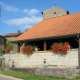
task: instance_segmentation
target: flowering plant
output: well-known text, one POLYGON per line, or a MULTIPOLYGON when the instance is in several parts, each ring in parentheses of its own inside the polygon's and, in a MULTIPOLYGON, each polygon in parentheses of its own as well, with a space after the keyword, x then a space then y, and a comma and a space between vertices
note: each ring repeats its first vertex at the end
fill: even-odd
POLYGON ((51 51, 55 53, 64 54, 66 54, 68 49, 70 48, 70 46, 68 42, 63 43, 61 42, 57 43, 53 43, 53 45, 51 47, 51 51))
POLYGON ((9 53, 10 51, 11 50, 7 47, 5 47, 4 51, 6 52, 4 53, 9 53))
POLYGON ((21 49, 23 53, 28 55, 32 54, 34 50, 32 46, 30 45, 25 46, 27 47, 22 47, 21 49))
POLYGON ((6 44, 5 48, 4 49, 5 53, 9 53, 12 49, 13 51, 14 46, 9 40, 6 44))

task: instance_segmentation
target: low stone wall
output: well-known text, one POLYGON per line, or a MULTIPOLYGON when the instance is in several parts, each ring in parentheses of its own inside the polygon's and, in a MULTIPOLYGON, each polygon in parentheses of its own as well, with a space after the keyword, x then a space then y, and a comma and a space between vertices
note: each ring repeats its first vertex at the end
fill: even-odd
POLYGON ((7 70, 11 70, 25 73, 39 76, 48 76, 61 77, 72 78, 77 76, 80 75, 80 69, 76 69, 70 68, 72 69, 66 68, 10 68, 7 70))
POLYGON ((32 68, 36 68, 34 67, 41 68, 45 66, 43 65, 50 67, 50 68, 53 67, 64 67, 62 68, 67 67, 72 67, 76 68, 77 65, 78 67, 78 50, 77 49, 73 49, 73 50, 68 51, 67 55, 60 55, 52 53, 49 51, 38 51, 34 52, 31 56, 27 56, 27 55, 20 53, 10 54, 6 54, 4 55, 5 59, 5 65, 8 66, 12 67, 13 61, 15 66, 17 68, 28 68, 26 67, 32 68))
POLYGON ((66 69, 54 68, 51 69, 47 68, 49 69, 44 68, 42 69, 36 69, 35 71, 35 75, 36 75, 40 76, 38 75, 43 76, 49 76, 62 77, 68 77, 66 78, 74 77, 76 74, 75 75, 76 71, 75 69, 66 69))

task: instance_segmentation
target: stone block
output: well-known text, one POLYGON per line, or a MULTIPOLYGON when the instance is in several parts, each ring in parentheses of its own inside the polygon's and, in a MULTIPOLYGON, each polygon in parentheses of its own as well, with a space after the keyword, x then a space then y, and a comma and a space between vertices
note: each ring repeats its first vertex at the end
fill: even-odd
POLYGON ((72 62, 77 61, 78 63, 78 58, 73 58, 72 60, 74 61, 72 62))

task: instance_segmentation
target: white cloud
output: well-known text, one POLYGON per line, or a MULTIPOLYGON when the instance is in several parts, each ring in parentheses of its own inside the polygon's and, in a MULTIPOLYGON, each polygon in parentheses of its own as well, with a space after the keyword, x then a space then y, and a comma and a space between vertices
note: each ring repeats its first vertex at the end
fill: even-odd
POLYGON ((32 9, 28 10, 30 9, 26 9, 20 10, 20 9, 15 7, 11 5, 6 4, 2 2, 0 2, 1 5, 3 5, 4 9, 8 11, 16 12, 20 11, 29 15, 31 15, 31 16, 36 14, 40 12, 39 11, 38 9, 32 9))
POLYGON ((12 11, 16 12, 20 10, 19 9, 15 7, 11 6, 6 6, 5 10, 6 9, 8 11, 12 11))
POLYGON ((0 4, 3 4, 3 6, 6 11, 17 12, 18 10, 18 14, 20 12, 28 14, 28 16, 32 16, 31 17, 27 17, 17 18, 6 20, 2 21, 5 23, 11 26, 17 26, 21 28, 22 29, 26 29, 30 28, 34 25, 42 20, 42 17, 38 17, 34 16, 35 14, 39 13, 39 10, 35 9, 32 9, 28 10, 30 9, 26 9, 20 10, 20 9, 10 5, 8 5, 4 3, 0 2, 0 4))
POLYGON ((29 12, 29 15, 34 15, 40 12, 38 11, 40 10, 35 9, 31 9, 29 12))
POLYGON ((24 25, 29 24, 33 24, 37 23, 42 20, 42 17, 31 16, 31 17, 18 18, 9 20, 4 20, 5 23, 10 25, 14 25, 18 26, 22 25, 26 24, 24 25))
POLYGON ((39 17, 33 16, 31 17, 34 23, 37 23, 41 21, 42 19, 42 17, 39 17))
POLYGON ((15 7, 9 5, 2 2, 0 2, 0 6, 1 4, 5 10, 10 11, 16 12, 20 10, 19 9, 15 7))
POLYGON ((40 10, 35 9, 27 10, 29 9, 25 9, 24 8, 23 13, 27 13, 29 15, 34 15, 40 12, 38 11, 40 10))
POLYGON ((42 17, 31 16, 31 17, 18 18, 9 20, 4 20, 5 23, 9 25, 21 26, 19 27, 23 28, 28 28, 37 23, 41 21, 42 19, 42 17))
POLYGON ((28 11, 28 9, 24 9, 23 12, 23 13, 27 13, 28 11))
POLYGON ((32 27, 32 25, 26 25, 24 26, 20 26, 20 28, 24 30, 28 29, 32 27))

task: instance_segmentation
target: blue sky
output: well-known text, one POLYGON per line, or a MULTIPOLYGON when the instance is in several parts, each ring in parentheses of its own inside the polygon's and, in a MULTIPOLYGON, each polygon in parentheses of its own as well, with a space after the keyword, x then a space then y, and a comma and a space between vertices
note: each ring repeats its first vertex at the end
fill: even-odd
POLYGON ((54 4, 55 2, 57 6, 64 9, 69 11, 71 15, 72 14, 78 12, 80 12, 80 0, 0 0, 1 10, 0 25, 0 35, 4 35, 8 33, 14 33, 18 31, 16 30, 21 30, 19 31, 23 32, 27 29, 29 29, 33 26, 39 22, 43 19, 41 13, 43 11, 54 6, 54 4))

